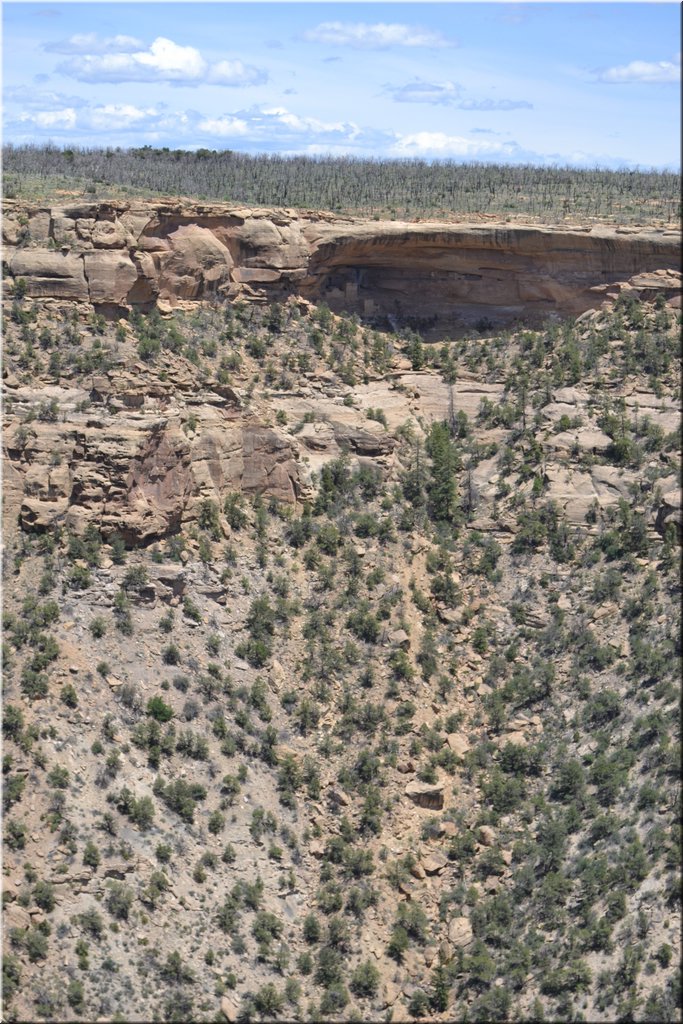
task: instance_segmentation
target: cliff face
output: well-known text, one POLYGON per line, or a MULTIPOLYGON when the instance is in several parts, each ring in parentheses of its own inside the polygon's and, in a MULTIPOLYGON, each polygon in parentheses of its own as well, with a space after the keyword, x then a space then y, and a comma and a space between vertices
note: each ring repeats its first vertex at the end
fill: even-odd
POLYGON ((431 318, 472 320, 484 315, 496 321, 555 313, 577 315, 616 295, 625 284, 644 291, 675 289, 681 282, 676 270, 679 257, 676 241, 651 232, 625 236, 612 229, 570 230, 536 227, 478 226, 392 223, 385 225, 360 224, 341 229, 326 224, 317 234, 302 290, 311 296, 326 295, 334 309, 337 304, 367 315, 377 311, 427 321, 431 318))
POLYGON ((214 382, 202 388, 183 360, 167 359, 163 379, 138 362, 131 371, 120 367, 77 383, 21 385, 13 374, 5 377, 5 393, 13 410, 6 453, 5 512, 25 530, 45 531, 63 525, 80 533, 93 524, 104 537, 119 532, 129 545, 142 545, 178 530, 183 522, 194 519, 202 499, 218 499, 235 490, 247 495, 264 494, 287 504, 296 501, 301 489, 299 469, 291 443, 244 407, 232 389, 214 382), (24 438, 11 429, 33 408, 41 407, 57 410, 36 420, 24 438))
POLYGON ((337 218, 329 214, 230 207, 138 202, 86 204, 47 209, 25 209, 8 202, 3 229, 6 267, 14 278, 25 278, 29 296, 63 298, 89 302, 99 307, 147 306, 159 300, 172 304, 185 299, 241 297, 274 302, 296 292, 313 301, 325 301, 334 310, 369 316, 410 318, 421 328, 473 322, 485 317, 497 322, 547 316, 550 312, 573 316, 615 297, 625 287, 635 288, 644 299, 662 291, 670 299, 680 289, 680 233, 648 229, 527 227, 502 225, 378 222, 337 218))

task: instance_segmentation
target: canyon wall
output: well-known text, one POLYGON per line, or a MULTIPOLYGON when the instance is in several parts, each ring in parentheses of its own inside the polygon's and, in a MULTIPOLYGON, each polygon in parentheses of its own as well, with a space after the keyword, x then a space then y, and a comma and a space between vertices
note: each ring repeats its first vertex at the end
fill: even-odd
POLYGON ((141 545, 178 531, 182 521, 194 521, 201 502, 237 491, 249 496, 260 494, 291 504, 297 500, 302 486, 295 452, 288 439, 247 409, 232 389, 214 382, 201 387, 186 362, 170 357, 162 377, 140 362, 131 370, 122 367, 79 381, 21 383, 13 373, 5 376, 6 425, 3 504, 6 519, 30 531, 54 530, 62 525, 80 534, 92 523, 105 538, 118 532, 130 546, 141 545), (34 420, 22 431, 19 425, 42 403, 60 411, 34 420))
POLYGON ((5 272, 25 280, 28 296, 61 298, 92 303, 103 311, 204 298, 279 301, 294 293, 361 316, 411 321, 419 328, 442 330, 487 319, 493 323, 542 319, 553 313, 576 316, 631 287, 644 299, 660 292, 675 302, 680 289, 680 232, 650 228, 521 226, 517 224, 420 222, 414 223, 368 221, 306 211, 247 209, 235 206, 132 201, 29 208, 6 202, 3 230, 5 272))

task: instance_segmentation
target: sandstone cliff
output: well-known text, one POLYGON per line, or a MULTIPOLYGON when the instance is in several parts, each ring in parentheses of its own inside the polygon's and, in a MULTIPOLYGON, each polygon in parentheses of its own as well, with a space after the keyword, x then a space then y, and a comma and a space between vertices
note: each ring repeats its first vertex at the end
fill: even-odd
POLYGON ((645 299, 661 292, 673 299, 680 287, 680 232, 593 226, 555 227, 466 224, 377 222, 313 212, 134 201, 26 209, 7 202, 3 231, 6 268, 14 278, 25 278, 29 296, 83 300, 104 309, 214 297, 226 299, 240 296, 261 301, 279 300, 294 293, 364 317, 409 318, 419 327, 442 329, 486 318, 499 322, 558 314, 575 316, 632 287, 645 299))
POLYGON ((291 504, 300 492, 299 472, 290 443, 243 406, 233 390, 213 383, 200 388, 182 360, 174 360, 162 381, 140 362, 127 371, 120 368, 76 385, 21 385, 13 376, 5 380, 6 395, 14 415, 26 416, 30 409, 53 410, 7 438, 6 509, 26 529, 39 531, 63 526, 81 532, 91 523, 106 537, 119 532, 130 545, 143 544, 178 530, 182 522, 194 519, 200 502, 235 490, 248 495, 262 494, 291 504))

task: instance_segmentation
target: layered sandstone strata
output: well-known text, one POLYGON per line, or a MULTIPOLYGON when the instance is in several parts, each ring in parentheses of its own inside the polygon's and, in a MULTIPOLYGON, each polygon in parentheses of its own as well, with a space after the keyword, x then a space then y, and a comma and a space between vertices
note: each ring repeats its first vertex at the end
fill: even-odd
POLYGON ((680 289, 680 232, 598 226, 558 227, 482 224, 376 222, 313 212, 139 201, 128 203, 82 203, 66 207, 26 209, 8 202, 3 226, 5 268, 13 278, 24 278, 29 296, 75 299, 106 309, 212 297, 276 301, 294 293, 361 316, 412 319, 417 326, 445 327, 459 320, 465 323, 487 318, 497 322, 546 316, 551 313, 577 315, 630 288, 645 299, 660 292, 675 302, 680 289))
POLYGON ((178 530, 182 522, 193 521, 203 500, 221 501, 229 493, 262 494, 286 503, 296 502, 300 489, 300 473, 290 441, 245 408, 231 389, 220 385, 197 387, 186 365, 177 359, 169 365, 163 382, 138 363, 134 374, 118 369, 89 380, 89 386, 22 385, 11 376, 5 380, 5 393, 14 413, 7 430, 4 493, 6 515, 28 530, 51 530, 61 526, 81 533, 91 523, 106 537, 120 533, 130 545, 144 544, 178 530), (17 426, 29 409, 51 405, 59 412, 33 421, 30 428, 17 426))

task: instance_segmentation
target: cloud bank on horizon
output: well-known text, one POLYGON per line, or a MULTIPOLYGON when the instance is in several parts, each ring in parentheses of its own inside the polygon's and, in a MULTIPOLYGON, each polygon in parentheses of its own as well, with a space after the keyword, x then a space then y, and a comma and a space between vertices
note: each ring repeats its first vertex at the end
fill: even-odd
POLYGON ((669 4, 597 4, 515 5, 516 18, 507 4, 358 3, 204 4, 47 4, 48 19, 34 5, 4 4, 4 141, 17 144, 52 142, 58 145, 235 149, 252 153, 320 154, 581 165, 679 168, 680 55, 662 52, 662 43, 678 31, 678 9, 669 4))

